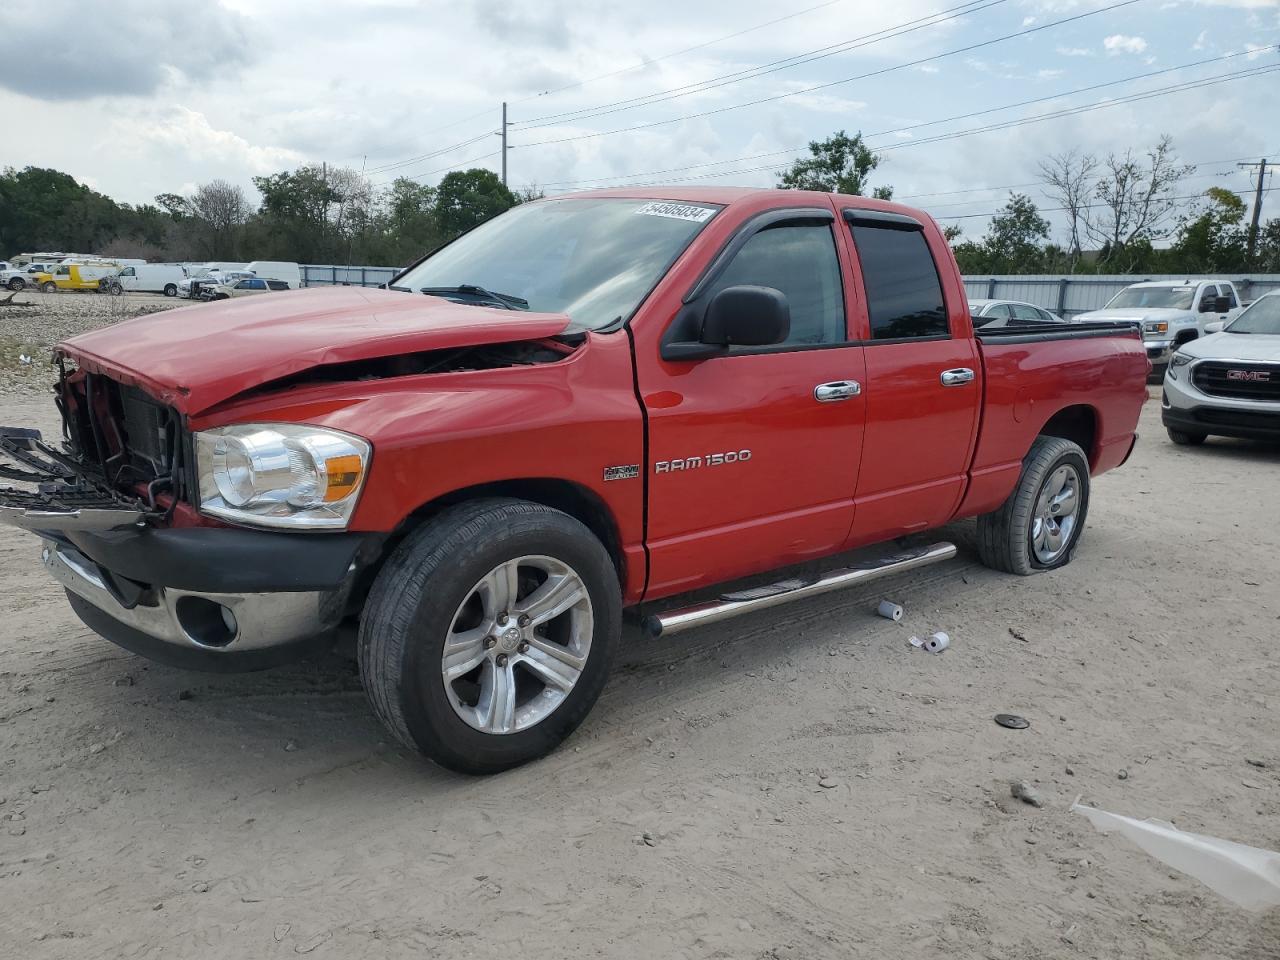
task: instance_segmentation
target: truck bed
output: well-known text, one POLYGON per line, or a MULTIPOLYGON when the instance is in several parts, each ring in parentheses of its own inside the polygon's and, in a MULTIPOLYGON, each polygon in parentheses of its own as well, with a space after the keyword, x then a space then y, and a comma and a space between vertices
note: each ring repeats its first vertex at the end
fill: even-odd
POLYGON ((1140 324, 1136 321, 1094 321, 1073 323, 1040 323, 1030 322, 993 328, 979 328, 974 331, 976 338, 983 343, 1008 344, 1107 337, 1133 332, 1141 339, 1140 324))

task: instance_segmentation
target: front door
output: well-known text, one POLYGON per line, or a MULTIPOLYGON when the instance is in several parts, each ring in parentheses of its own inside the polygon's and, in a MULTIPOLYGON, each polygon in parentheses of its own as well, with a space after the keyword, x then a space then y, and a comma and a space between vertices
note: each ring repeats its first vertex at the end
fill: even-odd
POLYGON ((694 302, 704 306, 719 289, 745 284, 773 287, 786 294, 792 319, 786 342, 768 347, 732 347, 726 355, 695 361, 639 363, 639 385, 648 420, 648 544, 650 555, 649 598, 671 594, 834 552, 847 537, 853 514, 853 494, 861 451, 864 411, 860 385, 865 377, 862 345, 849 344, 843 276, 830 211, 807 210, 748 221, 729 246, 738 250, 709 280, 694 302))
POLYGON ((867 423, 856 493, 856 516, 848 546, 858 546, 941 525, 953 514, 964 491, 977 432, 982 393, 981 360, 967 322, 967 308, 962 289, 953 292, 950 304, 944 295, 935 257, 945 263, 946 249, 932 251, 922 225, 895 215, 886 217, 872 212, 846 212, 848 235, 855 253, 857 278, 863 290, 870 338, 867 342, 865 398, 867 423))

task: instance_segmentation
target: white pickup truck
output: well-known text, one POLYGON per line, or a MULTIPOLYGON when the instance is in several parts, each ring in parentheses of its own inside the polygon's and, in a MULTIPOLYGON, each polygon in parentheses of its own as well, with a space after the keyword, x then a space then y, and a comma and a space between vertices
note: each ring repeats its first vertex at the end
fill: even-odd
POLYGON ((1236 317, 1241 310, 1239 298, 1232 282, 1200 279, 1147 281, 1132 284, 1121 291, 1099 310, 1077 315, 1073 321, 1108 321, 1119 320, 1140 321, 1148 357, 1156 373, 1163 374, 1174 351, 1183 344, 1206 334, 1205 323, 1226 322, 1236 317))

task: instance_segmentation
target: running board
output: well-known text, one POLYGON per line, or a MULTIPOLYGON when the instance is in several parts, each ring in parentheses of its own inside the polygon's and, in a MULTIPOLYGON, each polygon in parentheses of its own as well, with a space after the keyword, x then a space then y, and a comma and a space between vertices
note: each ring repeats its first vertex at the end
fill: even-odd
POLYGON ((723 594, 719 599, 650 615, 644 619, 644 629, 652 637, 664 636, 749 613, 753 613, 789 602, 860 584, 892 574, 903 572, 953 558, 957 552, 955 545, 949 542, 939 542, 925 547, 915 548, 833 571, 813 579, 791 579, 764 586, 723 594))

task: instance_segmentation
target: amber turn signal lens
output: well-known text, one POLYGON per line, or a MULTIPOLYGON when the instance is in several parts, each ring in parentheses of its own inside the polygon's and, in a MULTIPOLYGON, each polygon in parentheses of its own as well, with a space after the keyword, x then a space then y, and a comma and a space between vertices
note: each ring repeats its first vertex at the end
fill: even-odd
POLYGON ((345 455, 326 459, 324 463, 325 483, 324 502, 333 502, 343 499, 358 488, 362 473, 361 457, 355 455, 345 455))

